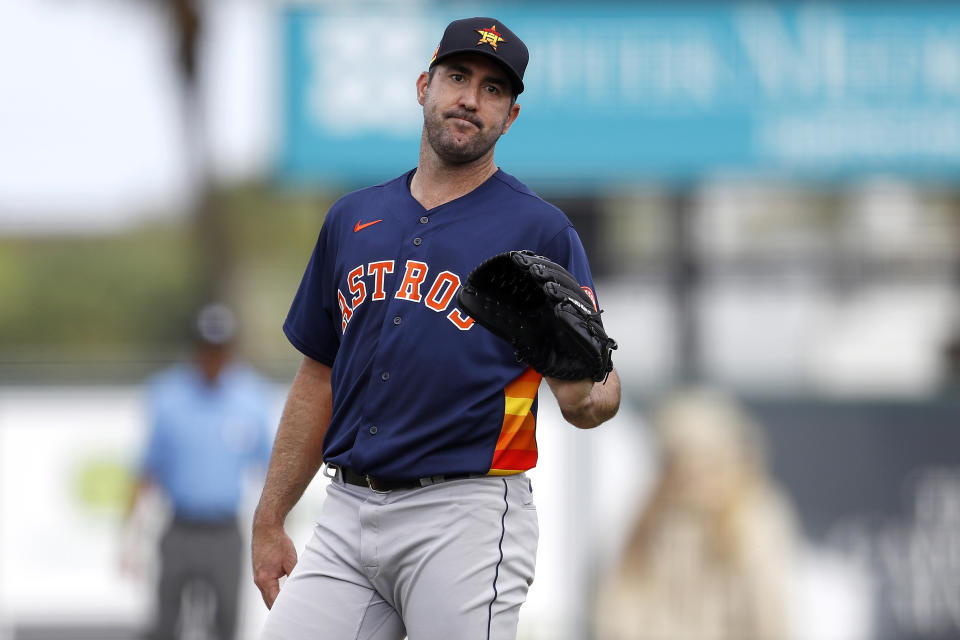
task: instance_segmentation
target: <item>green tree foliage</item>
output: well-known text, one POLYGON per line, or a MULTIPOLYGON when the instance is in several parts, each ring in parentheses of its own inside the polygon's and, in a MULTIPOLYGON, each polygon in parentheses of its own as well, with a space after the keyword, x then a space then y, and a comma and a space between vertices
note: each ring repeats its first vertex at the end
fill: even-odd
MULTIPOLYGON (((189 346, 188 327, 199 300, 198 256, 201 251, 187 216, 104 235, 0 237, 0 381, 40 379, 109 379, 142 374, 185 355, 189 346)), ((218 192, 215 196, 227 212, 224 230, 234 258, 228 301, 239 311, 244 349, 268 371, 284 375, 292 355, 277 333, 331 200, 304 192, 285 193, 257 185, 246 185, 218 192)))

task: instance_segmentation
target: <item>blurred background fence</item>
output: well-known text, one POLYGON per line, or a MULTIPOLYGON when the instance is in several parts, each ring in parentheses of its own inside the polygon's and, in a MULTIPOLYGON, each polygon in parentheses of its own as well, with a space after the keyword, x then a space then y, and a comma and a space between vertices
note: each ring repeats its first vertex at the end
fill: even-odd
MULTIPOLYGON (((300 357, 278 331, 329 204, 346 191, 385 181, 416 164, 421 119, 413 88, 449 19, 492 14, 523 36, 532 53, 519 121, 498 146, 497 163, 569 214, 589 251, 625 392, 625 410, 608 428, 582 435, 561 424, 545 395, 537 485, 543 527, 537 580, 522 618, 522 638, 598 638, 596 599, 664 467, 651 412, 669 392, 692 385, 715 387, 745 405, 763 431, 769 478, 796 514, 797 560, 789 565, 788 635, 799 638, 953 638, 960 635, 960 48, 960 9, 949 3, 547 3, 327 2, 37 0, 0 6, 0 638, 130 638, 149 616, 149 575, 133 582, 115 569, 119 516, 145 429, 139 397, 147 376, 188 356, 188 325, 198 302, 225 299, 239 312, 243 355, 274 381, 278 408, 300 357)), ((249 583, 243 638, 256 637, 263 608, 249 583)), ((294 523, 306 538, 320 493, 301 505, 294 523)))

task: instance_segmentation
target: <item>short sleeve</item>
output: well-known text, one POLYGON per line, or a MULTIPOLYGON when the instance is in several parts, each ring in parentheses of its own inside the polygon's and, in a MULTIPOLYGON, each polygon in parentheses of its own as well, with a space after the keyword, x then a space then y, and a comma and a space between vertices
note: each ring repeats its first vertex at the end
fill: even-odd
POLYGON ((595 308, 600 309, 588 260, 580 238, 572 225, 568 225, 539 248, 538 253, 565 267, 577 280, 586 293, 593 300, 595 308))
POLYGON ((330 239, 330 216, 328 215, 320 232, 318 239, 283 326, 283 331, 294 347, 302 353, 328 366, 332 366, 339 348, 340 336, 335 323, 335 309, 336 293, 333 288, 335 255, 336 250, 330 239))

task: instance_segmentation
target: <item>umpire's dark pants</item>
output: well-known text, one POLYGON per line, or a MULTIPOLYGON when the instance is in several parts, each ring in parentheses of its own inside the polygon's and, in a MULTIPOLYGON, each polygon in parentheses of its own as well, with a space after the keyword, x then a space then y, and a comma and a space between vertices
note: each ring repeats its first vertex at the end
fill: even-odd
POLYGON ((242 564, 242 540, 236 521, 200 522, 175 519, 162 538, 160 546, 160 559, 161 563, 155 626, 150 636, 154 640, 175 640, 181 631, 178 627, 185 586, 195 581, 202 581, 214 592, 216 600, 215 626, 214 631, 216 640, 234 640, 237 623, 240 573, 242 564))

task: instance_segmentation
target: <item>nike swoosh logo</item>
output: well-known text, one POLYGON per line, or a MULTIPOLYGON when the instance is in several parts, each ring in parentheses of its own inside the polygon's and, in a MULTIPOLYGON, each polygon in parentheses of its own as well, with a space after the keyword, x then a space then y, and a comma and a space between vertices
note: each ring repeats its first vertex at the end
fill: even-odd
POLYGON ((354 232, 358 232, 363 229, 378 223, 382 221, 382 218, 374 221, 366 223, 362 223, 359 221, 357 221, 354 228, 354 232))

